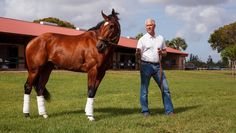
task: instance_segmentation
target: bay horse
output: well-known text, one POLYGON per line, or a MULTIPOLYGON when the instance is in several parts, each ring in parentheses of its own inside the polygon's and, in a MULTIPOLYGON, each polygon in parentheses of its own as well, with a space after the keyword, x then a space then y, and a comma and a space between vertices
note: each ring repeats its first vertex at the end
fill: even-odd
POLYGON ((39 36, 30 41, 27 46, 25 52, 28 75, 27 80, 24 86, 24 93, 23 112, 25 117, 30 117, 30 110, 29 112, 30 104, 30 94, 33 86, 37 93, 37 102, 39 115, 47 118, 48 116, 46 112, 44 101, 50 99, 50 94, 47 90, 45 86, 49 79, 51 72, 56 66, 63 69, 72 71, 81 72, 86 72, 88 75, 88 79, 87 102, 85 108, 85 113, 88 119, 91 121, 95 120, 93 114, 93 108, 94 98, 99 85, 105 74, 106 70, 108 70, 112 63, 113 54, 115 47, 119 40, 121 31, 119 21, 118 14, 112 8, 112 13, 108 16, 101 11, 102 16, 104 20, 98 24, 98 25, 79 35, 74 36, 51 33, 46 33, 39 36))

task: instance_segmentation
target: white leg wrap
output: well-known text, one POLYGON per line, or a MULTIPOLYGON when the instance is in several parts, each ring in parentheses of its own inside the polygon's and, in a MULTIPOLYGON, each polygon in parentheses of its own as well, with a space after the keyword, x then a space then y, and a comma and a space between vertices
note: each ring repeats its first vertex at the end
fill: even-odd
POLYGON ((44 102, 45 104, 45 101, 44 96, 37 96, 37 100, 38 108, 39 115, 43 115, 44 118, 47 118, 48 117, 46 111, 45 106, 44 102))
POLYGON ((87 104, 86 102, 85 112, 89 120, 92 121, 94 120, 93 115, 93 108, 94 98, 87 98, 87 104))
POLYGON ((23 108, 23 113, 29 113, 30 111, 30 95, 28 94, 24 94, 23 108))

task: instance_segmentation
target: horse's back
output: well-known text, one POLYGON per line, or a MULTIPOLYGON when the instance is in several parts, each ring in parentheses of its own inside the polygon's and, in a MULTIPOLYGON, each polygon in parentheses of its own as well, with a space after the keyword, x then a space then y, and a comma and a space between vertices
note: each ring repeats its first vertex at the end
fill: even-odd
POLYGON ((75 36, 59 34, 51 33, 46 33, 39 36, 30 41, 26 48, 26 59, 27 65, 33 67, 33 68, 41 66, 50 61, 51 62, 56 65, 60 66, 64 68, 72 69, 76 69, 80 67, 85 61, 86 63, 87 58, 85 59, 86 56, 91 58, 91 54, 98 54, 95 49, 96 49, 96 41, 95 32, 86 32, 82 34, 75 36), (94 51, 92 52, 84 52, 86 51, 94 51))
POLYGON ((33 49, 38 49, 43 47, 47 47, 45 46, 47 43, 48 47, 50 45, 66 45, 70 46, 77 45, 85 45, 83 46, 89 45, 93 45, 95 46, 96 37, 95 32, 85 32, 85 33, 78 35, 68 35, 53 33, 45 33, 35 38, 29 42, 26 48, 26 52, 33 49), (89 42, 94 42, 92 43, 87 43, 89 42))
POLYGON ((33 50, 35 53, 35 49, 36 50, 42 47, 46 44, 46 42, 50 40, 50 38, 54 36, 54 34, 52 33, 45 33, 41 35, 37 37, 36 37, 32 40, 30 41, 26 47, 26 53, 27 53, 33 50))

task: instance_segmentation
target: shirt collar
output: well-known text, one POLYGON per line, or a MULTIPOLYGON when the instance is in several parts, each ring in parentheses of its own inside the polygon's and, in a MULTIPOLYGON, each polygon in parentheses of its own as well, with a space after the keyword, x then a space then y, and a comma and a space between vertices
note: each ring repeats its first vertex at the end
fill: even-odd
POLYGON ((146 33, 148 38, 156 38, 156 35, 152 36, 148 33, 146 33))

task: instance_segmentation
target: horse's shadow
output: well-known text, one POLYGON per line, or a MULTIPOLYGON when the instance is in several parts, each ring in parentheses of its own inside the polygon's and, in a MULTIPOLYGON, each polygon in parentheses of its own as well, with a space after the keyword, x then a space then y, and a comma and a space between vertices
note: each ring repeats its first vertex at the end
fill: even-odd
MULTIPOLYGON (((136 114, 140 114, 141 109, 139 108, 125 108, 111 107, 108 107, 104 108, 95 108, 94 111, 96 116, 96 120, 105 119, 103 118, 112 117, 123 116, 127 115, 136 114), (97 112, 100 114, 96 115, 96 113, 97 112)), ((85 113, 83 109, 79 109, 79 110, 68 111, 64 111, 56 113, 51 114, 50 117, 56 117, 65 115, 74 114, 85 114, 85 113)), ((200 107, 202 105, 194 105, 194 106, 176 107, 174 110, 175 114, 180 114, 180 113, 195 109, 200 107)), ((159 108, 157 109, 150 109, 151 115, 160 114, 160 115, 164 115, 164 108, 159 108)))

